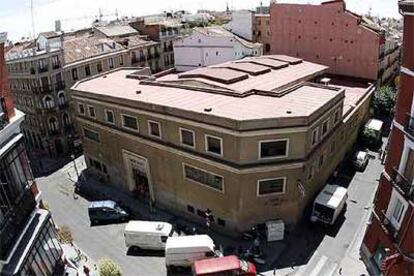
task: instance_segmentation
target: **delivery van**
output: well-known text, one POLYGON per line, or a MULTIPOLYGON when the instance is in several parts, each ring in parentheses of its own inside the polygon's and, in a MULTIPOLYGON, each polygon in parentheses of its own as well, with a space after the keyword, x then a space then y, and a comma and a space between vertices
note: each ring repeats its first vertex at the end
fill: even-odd
POLYGON ((254 264, 244 260, 240 260, 238 257, 233 255, 234 256, 229 256, 207 259, 195 261, 193 267, 193 276, 216 276, 239 275, 247 275, 251 276, 257 274, 255 265, 254 264))
POLYGON ((375 135, 376 136, 372 138, 372 141, 367 141, 368 143, 372 143, 373 145, 377 145, 381 143, 382 136, 383 130, 383 123, 381 120, 375 119, 371 119, 365 124, 364 128, 367 130, 372 131, 375 135))
POLYGON ((340 214, 346 205, 346 203, 348 196, 347 189, 343 187, 336 185, 331 185, 327 184, 318 195, 315 200, 313 204, 313 208, 311 217, 311 221, 314 222, 319 221, 326 224, 333 225, 340 214))
POLYGON ((213 240, 207 235, 191 235, 189 236, 185 236, 171 237, 167 239, 165 250, 165 259, 167 270, 170 271, 177 267, 191 267, 195 261, 219 256, 223 256, 220 252, 216 250, 213 240))
POLYGON ((174 231, 172 226, 170 223, 153 221, 141 221, 136 220, 132 221, 129 221, 125 227, 124 234, 126 247, 136 249, 164 250, 168 238, 172 236, 174 231))

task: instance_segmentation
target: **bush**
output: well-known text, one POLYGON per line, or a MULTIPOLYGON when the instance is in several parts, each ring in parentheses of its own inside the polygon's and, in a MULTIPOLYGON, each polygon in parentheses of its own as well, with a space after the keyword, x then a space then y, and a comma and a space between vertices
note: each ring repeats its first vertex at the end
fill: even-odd
POLYGON ((381 87, 375 91, 372 104, 374 115, 384 116, 388 116, 392 113, 394 106, 395 102, 396 94, 395 90, 389 86, 383 86, 381 87))
POLYGON ((67 226, 63 226, 59 228, 57 232, 59 241, 62 243, 72 243, 73 241, 73 239, 71 231, 69 227, 67 226))
POLYGON ((99 275, 102 276, 120 276, 122 275, 120 267, 113 261, 109 259, 104 259, 100 261, 99 266, 99 275))
POLYGON ((372 149, 376 147, 378 141, 377 140, 376 131, 372 129, 368 129, 366 128, 362 131, 361 135, 362 143, 369 148, 372 149))

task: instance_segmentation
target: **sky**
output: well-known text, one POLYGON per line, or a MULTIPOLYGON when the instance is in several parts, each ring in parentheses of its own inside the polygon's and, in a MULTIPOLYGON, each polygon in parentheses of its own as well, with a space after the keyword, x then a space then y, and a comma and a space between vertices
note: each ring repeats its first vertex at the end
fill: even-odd
MULTIPOLYGON (((253 9, 260 4, 261 0, 145 0, 32 0, 0 0, 0 32, 8 32, 8 39, 15 40, 32 35, 31 3, 33 3, 34 25, 34 30, 36 34, 40 32, 54 30, 54 24, 55 20, 60 19, 64 30, 70 30, 88 26, 96 17, 100 10, 104 15, 108 14, 107 19, 113 19, 116 10, 120 16, 142 15, 160 13, 166 10, 175 10, 182 9, 194 12, 199 9, 225 10, 227 2, 232 9, 253 9)), ((366 14, 370 8, 372 15, 378 15, 382 17, 391 17, 400 18, 398 11, 397 0, 346 0, 347 9, 360 14, 366 14)), ((278 2, 289 3, 304 3, 319 4, 322 0, 278 0, 278 2)), ((263 5, 268 5, 270 0, 262 0, 263 5)))

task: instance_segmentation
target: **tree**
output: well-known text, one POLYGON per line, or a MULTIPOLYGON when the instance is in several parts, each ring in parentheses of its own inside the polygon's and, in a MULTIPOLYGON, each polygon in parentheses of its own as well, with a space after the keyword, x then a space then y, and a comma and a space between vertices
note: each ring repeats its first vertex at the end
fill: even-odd
POLYGON ((67 226, 63 225, 57 230, 58 238, 61 243, 72 243, 73 241, 73 237, 70 228, 67 226))
POLYGON ((100 261, 99 266, 99 275, 102 276, 122 276, 122 273, 120 267, 113 261, 109 259, 104 259, 100 261))
POLYGON ((394 107, 396 95, 395 90, 389 86, 383 86, 381 87, 375 91, 372 104, 374 115, 378 115, 389 116, 392 112, 394 107))

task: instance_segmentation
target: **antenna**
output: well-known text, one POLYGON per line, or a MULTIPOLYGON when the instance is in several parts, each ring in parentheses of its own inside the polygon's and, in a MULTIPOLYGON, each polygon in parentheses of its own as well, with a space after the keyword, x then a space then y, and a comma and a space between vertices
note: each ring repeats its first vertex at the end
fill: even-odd
POLYGON ((31 20, 32 34, 32 38, 35 38, 35 30, 34 17, 34 13, 33 0, 31 0, 30 6, 31 14, 31 20))

